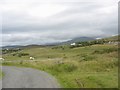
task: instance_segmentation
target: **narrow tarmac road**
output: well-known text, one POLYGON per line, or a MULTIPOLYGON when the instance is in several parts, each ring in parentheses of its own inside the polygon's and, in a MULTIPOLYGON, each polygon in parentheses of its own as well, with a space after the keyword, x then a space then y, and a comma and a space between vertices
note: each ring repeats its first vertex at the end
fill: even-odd
POLYGON ((2 66, 2 71, 3 71, 5 75, 2 80, 2 88, 59 88, 60 86, 54 77, 53 77, 45 72, 30 68, 22 68, 22 67, 20 68, 12 66, 2 66))

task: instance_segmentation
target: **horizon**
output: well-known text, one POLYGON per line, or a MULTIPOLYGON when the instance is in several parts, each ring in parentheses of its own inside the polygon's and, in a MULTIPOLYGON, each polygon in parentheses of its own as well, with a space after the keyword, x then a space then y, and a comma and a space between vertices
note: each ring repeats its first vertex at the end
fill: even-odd
MULTIPOLYGON (((5 45, 5 46, 2 45, 2 46, 0 46, 2 48, 2 47, 7 47, 8 46, 9 47, 10 46, 11 47, 11 46, 29 46, 29 45, 41 45, 41 46, 44 46, 45 45, 46 46, 46 45, 55 45, 56 43, 64 43, 64 42, 67 42, 70 41, 70 40, 67 40, 67 41, 63 41, 63 42, 55 42, 55 43, 35 44, 35 43, 31 43, 31 44, 24 44, 24 45, 20 45, 21 44, 5 45)), ((99 37, 98 38, 94 38, 95 40, 104 39, 104 38, 110 38, 110 37, 118 36, 118 34, 112 35, 107 37, 103 37, 103 38, 99 37)), ((92 38, 92 37, 88 37, 88 38, 92 38)), ((71 40, 75 39, 75 38, 72 39, 71 40)), ((76 37, 77 38, 77 37, 76 37)), ((80 38, 80 37, 79 37, 80 38)), ((76 43, 76 42, 75 43, 76 43)))
POLYGON ((43 1, 41 0, 30 0, 23 0, 19 1, 11 0, 1 0, 0 6, 2 9, 2 18, 0 18, 1 22, 0 23, 2 30, 0 34, 1 34, 2 38, 2 42, 1 46, 20 45, 26 45, 35 44, 42 45, 48 43, 56 43, 66 41, 74 38, 81 37, 89 37, 102 38, 107 37, 118 34, 118 10, 117 12, 118 7, 118 5, 117 7, 118 2, 114 0, 105 0, 107 1, 101 0, 92 0, 91 2, 87 1, 86 2, 75 0, 68 1, 68 0, 63 1, 53 0, 48 1, 48 0, 43 1))

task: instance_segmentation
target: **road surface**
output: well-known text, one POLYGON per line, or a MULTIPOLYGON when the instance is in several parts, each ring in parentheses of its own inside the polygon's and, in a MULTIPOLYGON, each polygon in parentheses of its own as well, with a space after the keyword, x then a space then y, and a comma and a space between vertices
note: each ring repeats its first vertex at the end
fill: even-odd
POLYGON ((28 68, 22 68, 21 66, 21 68, 10 66, 4 66, 3 65, 2 70, 5 74, 5 75, 2 79, 2 88, 58 88, 60 87, 58 83, 55 78, 45 72, 34 69, 28 68))

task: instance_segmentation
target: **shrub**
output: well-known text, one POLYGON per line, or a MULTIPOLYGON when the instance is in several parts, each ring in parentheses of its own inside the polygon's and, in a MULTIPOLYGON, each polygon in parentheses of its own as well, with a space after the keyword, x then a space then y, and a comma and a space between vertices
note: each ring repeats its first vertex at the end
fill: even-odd
POLYGON ((65 65, 64 66, 64 70, 67 72, 71 72, 76 70, 77 68, 78 67, 73 64, 67 64, 65 65))
POLYGON ((3 54, 11 53, 21 51, 21 49, 17 48, 13 48, 15 49, 2 49, 3 54))
POLYGON ((73 64, 69 64, 65 63, 67 64, 57 64, 51 67, 51 69, 55 71, 56 72, 72 72, 76 70, 77 68, 77 66, 73 64))
POLYGON ((20 61, 20 64, 23 64, 23 61, 20 61))
POLYGON ((95 59, 95 56, 87 55, 82 55, 81 59, 82 57, 82 60, 87 61, 89 61, 95 59))
POLYGON ((26 53, 15 53, 11 55, 21 57, 24 56, 28 56, 30 54, 26 53))
POLYGON ((95 54, 101 54, 108 53, 116 51, 118 51, 118 49, 116 48, 108 48, 108 49, 96 50, 92 53, 95 54))

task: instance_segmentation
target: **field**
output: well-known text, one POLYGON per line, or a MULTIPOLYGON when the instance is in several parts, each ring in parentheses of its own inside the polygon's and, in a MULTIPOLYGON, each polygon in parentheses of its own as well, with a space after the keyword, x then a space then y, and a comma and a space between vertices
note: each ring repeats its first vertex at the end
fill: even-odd
POLYGON ((9 54, 4 54, 3 57, 5 60, 3 63, 3 65, 15 66, 25 67, 29 67, 34 68, 45 71, 56 77, 56 78, 61 85, 61 87, 68 88, 117 88, 118 86, 118 46, 114 45, 105 44, 101 45, 97 44, 96 45, 80 47, 70 48, 71 47, 67 45, 61 46, 41 47, 35 47, 25 48, 22 50, 18 52, 14 52, 9 54), (25 53, 29 54, 25 56, 12 55, 17 53, 25 53), (31 56, 35 57, 35 60, 29 60, 29 57, 31 56))

